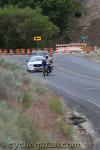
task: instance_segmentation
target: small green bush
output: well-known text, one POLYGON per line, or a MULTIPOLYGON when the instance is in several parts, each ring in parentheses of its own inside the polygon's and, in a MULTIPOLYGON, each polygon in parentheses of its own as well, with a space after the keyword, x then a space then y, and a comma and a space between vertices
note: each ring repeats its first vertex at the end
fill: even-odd
POLYGON ((20 64, 19 66, 18 62, 12 62, 8 60, 6 60, 3 58, 1 59, 0 60, 0 66, 4 67, 4 68, 9 70, 14 71, 18 69, 21 69, 20 64))
POLYGON ((54 99, 56 100, 50 100, 48 101, 49 107, 52 111, 56 113, 61 114, 63 113, 63 109, 62 104, 60 100, 54 99))
POLYGON ((72 133, 73 131, 70 125, 68 125, 65 121, 61 119, 59 122, 59 127, 61 131, 66 138, 71 138, 72 137, 72 133))
POLYGON ((27 91, 27 92, 24 93, 22 100, 22 107, 25 109, 29 108, 33 101, 32 94, 32 93, 27 91))
POLYGON ((48 94, 46 93, 50 90, 47 88, 48 87, 43 84, 42 83, 41 81, 37 81, 37 79, 33 79, 35 80, 32 80, 32 83, 34 91, 36 91, 39 95, 43 95, 48 94))

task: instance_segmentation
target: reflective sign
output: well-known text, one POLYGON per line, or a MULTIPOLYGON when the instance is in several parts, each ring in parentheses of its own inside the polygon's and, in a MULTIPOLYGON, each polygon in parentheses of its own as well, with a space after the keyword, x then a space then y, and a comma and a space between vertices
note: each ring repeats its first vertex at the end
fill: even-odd
POLYGON ((35 36, 34 39, 34 41, 41 41, 41 36, 35 36))

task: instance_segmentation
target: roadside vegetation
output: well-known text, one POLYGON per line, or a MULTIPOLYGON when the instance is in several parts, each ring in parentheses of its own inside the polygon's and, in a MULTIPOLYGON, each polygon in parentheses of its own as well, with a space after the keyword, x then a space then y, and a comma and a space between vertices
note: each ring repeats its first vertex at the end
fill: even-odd
POLYGON ((64 117, 67 111, 64 103, 61 98, 58 97, 53 91, 49 90, 49 88, 40 81, 30 76, 27 72, 23 71, 19 64, 13 62, 7 61, 4 59, 0 59, 0 142, 4 144, 2 145, 4 146, 10 143, 17 142, 26 142, 27 140, 30 142, 36 143, 41 142, 71 142, 73 141, 72 136, 73 138, 73 130, 72 126, 68 123, 66 122, 64 117))

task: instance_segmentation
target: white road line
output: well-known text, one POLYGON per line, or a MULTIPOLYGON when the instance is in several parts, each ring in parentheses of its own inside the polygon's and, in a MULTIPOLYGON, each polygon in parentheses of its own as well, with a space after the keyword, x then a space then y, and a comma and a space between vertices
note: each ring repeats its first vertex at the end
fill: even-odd
POLYGON ((81 99, 84 99, 86 102, 91 103, 91 104, 96 106, 96 107, 100 108, 100 105, 96 103, 91 101, 91 100, 84 97, 82 97, 74 93, 69 91, 69 90, 62 87, 51 82, 52 81, 46 81, 54 87, 64 91, 65 92, 67 93, 65 94, 69 94, 73 96, 77 97, 81 99))
POLYGON ((100 90, 100 88, 94 88, 96 87, 93 88, 92 86, 91 88, 87 88, 87 90, 100 90))
POLYGON ((56 67, 61 70, 67 73, 73 74, 77 76, 90 79, 100 81, 100 78, 91 77, 86 75, 77 73, 66 69, 55 64, 56 67))

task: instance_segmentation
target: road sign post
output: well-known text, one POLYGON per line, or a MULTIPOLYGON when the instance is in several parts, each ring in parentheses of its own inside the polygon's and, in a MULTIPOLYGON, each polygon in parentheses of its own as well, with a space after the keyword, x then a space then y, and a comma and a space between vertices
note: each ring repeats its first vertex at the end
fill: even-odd
POLYGON ((39 46, 39 43, 38 42, 41 41, 41 36, 34 36, 34 41, 36 41, 37 43, 37 50, 39 46))

